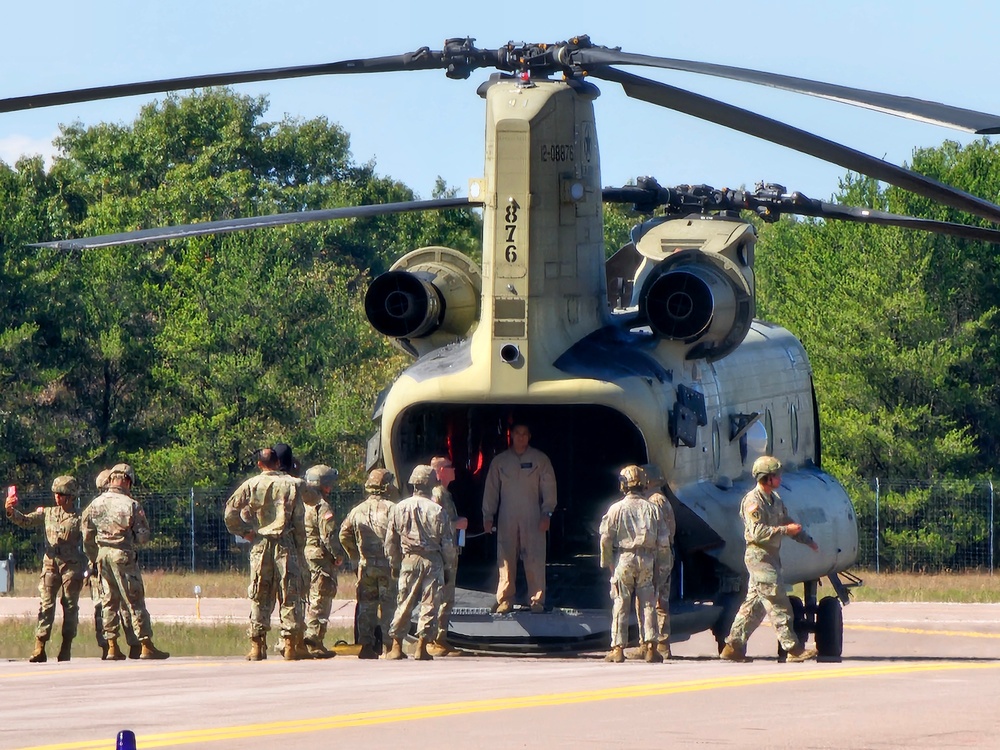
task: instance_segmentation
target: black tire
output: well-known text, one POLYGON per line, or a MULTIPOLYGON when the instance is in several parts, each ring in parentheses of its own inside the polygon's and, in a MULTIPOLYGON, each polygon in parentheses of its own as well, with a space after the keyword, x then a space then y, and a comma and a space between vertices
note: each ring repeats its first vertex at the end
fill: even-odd
POLYGON ((839 599, 831 596, 823 598, 818 605, 816 623, 816 645, 819 657, 837 659, 841 658, 843 647, 843 621, 842 608, 839 599))
MULTIPOLYGON (((800 643, 804 646, 808 643, 809 630, 805 615, 805 607, 802 599, 796 596, 790 596, 789 601, 791 606, 792 616, 792 627, 794 632, 800 643)), ((787 655, 785 650, 778 644, 778 662, 784 662, 787 655)))
POLYGON ((729 593, 724 595, 720 598, 719 603, 723 609, 722 613, 716 623, 712 628, 712 632, 716 640, 718 651, 721 652, 725 644, 735 617, 745 597, 745 592, 743 593, 729 593))

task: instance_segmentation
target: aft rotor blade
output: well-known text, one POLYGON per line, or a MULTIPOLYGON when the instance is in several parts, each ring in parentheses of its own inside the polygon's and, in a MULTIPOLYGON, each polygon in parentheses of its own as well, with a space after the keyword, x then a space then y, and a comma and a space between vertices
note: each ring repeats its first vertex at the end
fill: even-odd
POLYGON ((957 209, 979 216, 995 223, 1000 223, 1000 206, 927 177, 786 124, 728 104, 681 89, 611 68, 590 72, 593 77, 620 83, 628 96, 703 119, 790 148, 899 187, 957 209))
POLYGON ((324 75, 434 69, 445 67, 449 64, 443 53, 424 49, 402 55, 350 60, 321 64, 263 69, 258 70, 162 79, 153 81, 95 87, 43 94, 0 99, 0 113, 131 96, 252 82, 298 78, 324 75))
POLYGON ((61 240, 32 244, 31 247, 44 247, 75 250, 127 245, 208 235, 318 221, 378 216, 418 211, 481 207, 484 203, 471 201, 466 198, 440 199, 347 207, 232 219, 133 231, 86 238, 61 240))
POLYGON ((908 119, 925 122, 978 134, 1000 134, 1000 116, 936 102, 872 91, 784 75, 731 66, 628 53, 604 47, 575 50, 568 57, 596 77, 604 77, 594 69, 587 69, 588 65, 628 64, 689 72, 757 84, 848 104, 890 114, 908 119))

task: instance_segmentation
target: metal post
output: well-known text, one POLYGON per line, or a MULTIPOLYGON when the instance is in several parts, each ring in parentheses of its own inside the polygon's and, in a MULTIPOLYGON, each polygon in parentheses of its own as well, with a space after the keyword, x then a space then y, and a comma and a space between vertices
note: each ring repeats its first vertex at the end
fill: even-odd
POLYGON ((988 482, 990 499, 989 518, 989 572, 992 577, 994 569, 994 554, 995 546, 994 533, 995 527, 994 523, 995 507, 994 487, 991 478, 988 482))
POLYGON ((193 486, 190 490, 190 520, 191 558, 191 570, 193 574, 195 571, 196 556, 195 549, 195 502, 194 489, 193 486))
POLYGON ((876 507, 875 522, 875 561, 876 573, 880 573, 880 545, 879 541, 880 535, 880 520, 879 516, 880 510, 880 486, 878 476, 875 479, 875 503, 876 507))

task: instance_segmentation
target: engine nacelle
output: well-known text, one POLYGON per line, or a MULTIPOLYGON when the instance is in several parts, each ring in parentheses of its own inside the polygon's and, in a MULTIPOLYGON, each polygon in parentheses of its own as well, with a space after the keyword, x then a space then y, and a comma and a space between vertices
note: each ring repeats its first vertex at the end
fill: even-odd
POLYGON ((643 258, 636 274, 634 287, 640 320, 649 325, 653 332, 665 339, 692 345, 686 356, 692 358, 720 359, 740 344, 746 336, 755 313, 752 262, 753 245, 755 238, 752 226, 740 221, 707 219, 699 216, 650 223, 635 246, 643 258))
POLYGON ((466 337, 474 330, 479 318, 482 281, 478 267, 460 252, 446 247, 433 246, 414 250, 396 261, 389 270, 372 281, 365 296, 365 311, 370 322, 377 331, 393 339, 397 346, 413 356, 420 356, 432 350, 466 337))

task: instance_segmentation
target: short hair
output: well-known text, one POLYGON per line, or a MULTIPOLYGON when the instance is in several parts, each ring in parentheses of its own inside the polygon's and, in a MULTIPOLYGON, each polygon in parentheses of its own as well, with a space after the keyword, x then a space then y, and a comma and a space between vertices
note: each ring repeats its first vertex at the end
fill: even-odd
POLYGON ((441 468, 446 467, 453 467, 453 463, 451 459, 443 455, 437 455, 430 460, 429 465, 436 471, 441 468))
POLYGON ((279 462, 277 454, 270 448, 264 448, 258 451, 258 463, 267 470, 274 470, 278 468, 279 462))

